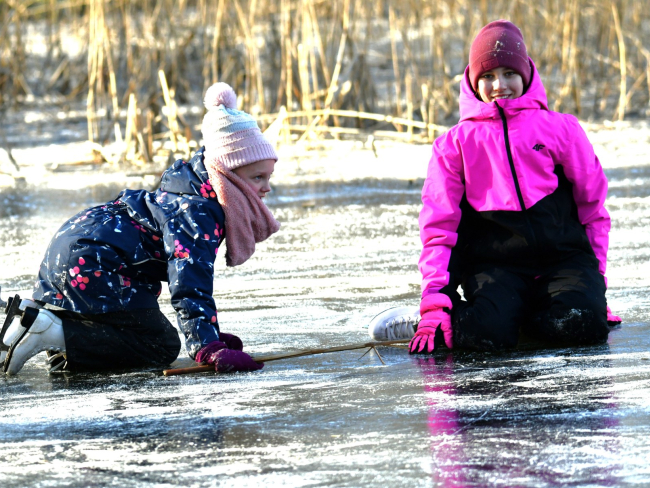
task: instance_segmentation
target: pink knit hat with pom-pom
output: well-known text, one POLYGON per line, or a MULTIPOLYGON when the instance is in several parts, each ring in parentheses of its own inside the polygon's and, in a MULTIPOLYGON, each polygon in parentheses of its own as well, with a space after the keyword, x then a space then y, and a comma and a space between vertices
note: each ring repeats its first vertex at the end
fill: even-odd
POLYGON ((214 83, 207 91, 204 100, 207 111, 203 119, 202 130, 206 159, 215 159, 219 161, 227 168, 231 170, 259 161, 269 159, 277 161, 278 157, 273 147, 261 132, 255 120, 247 113, 236 109, 237 97, 232 87, 224 82, 214 83))

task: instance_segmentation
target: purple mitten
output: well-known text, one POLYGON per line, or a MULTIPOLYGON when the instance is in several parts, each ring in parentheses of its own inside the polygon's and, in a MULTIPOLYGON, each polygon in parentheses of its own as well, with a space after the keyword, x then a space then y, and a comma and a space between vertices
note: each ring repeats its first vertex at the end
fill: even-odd
POLYGON ((443 332, 445 343, 450 350, 453 346, 453 334, 451 322, 451 318, 448 311, 453 307, 450 298, 443 294, 438 293, 425 296, 422 300, 420 309, 421 317, 417 330, 409 345, 409 351, 411 354, 425 352, 429 353, 433 352, 435 335, 437 328, 440 327, 443 332))
POLYGON ((622 323, 622 319, 618 316, 613 314, 609 306, 607 306, 607 319, 608 325, 613 326, 618 325, 622 323))
POLYGON ((218 341, 213 341, 208 344, 199 350, 195 357, 195 361, 199 363, 214 364, 214 355, 219 351, 228 347, 224 342, 218 341))
POLYGON ((229 349, 223 349, 214 354, 214 362, 215 370, 220 373, 254 371, 261 369, 265 364, 255 362, 251 356, 241 351, 229 349))
POLYGON ((219 332, 219 336, 220 340, 224 342, 228 348, 233 350, 242 351, 243 349, 243 344, 240 338, 235 335, 222 332, 219 332))

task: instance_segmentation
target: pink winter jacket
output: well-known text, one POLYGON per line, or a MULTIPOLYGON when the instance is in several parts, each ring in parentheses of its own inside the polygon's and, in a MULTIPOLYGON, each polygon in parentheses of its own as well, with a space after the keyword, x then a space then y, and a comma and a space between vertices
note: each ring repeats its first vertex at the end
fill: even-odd
POLYGON ((546 93, 532 60, 532 82, 524 95, 516 99, 485 103, 476 98, 467 80, 467 71, 461 84, 460 103, 460 122, 435 141, 422 194, 423 207, 419 219, 420 230, 423 247, 419 267, 423 277, 422 295, 448 291, 449 287, 457 287, 456 279, 450 281, 450 261, 453 250, 465 229, 470 233, 483 225, 460 226, 467 212, 489 219, 488 228, 495 230, 492 241, 478 233, 463 244, 463 249, 478 262, 499 262, 541 266, 562 260, 562 255, 574 252, 594 253, 600 273, 605 276, 610 218, 604 206, 607 190, 607 181, 601 166, 585 133, 574 116, 550 111, 547 106, 546 93), (567 196, 563 201, 557 196, 564 187, 567 196), (505 220, 507 230, 494 226, 505 220))

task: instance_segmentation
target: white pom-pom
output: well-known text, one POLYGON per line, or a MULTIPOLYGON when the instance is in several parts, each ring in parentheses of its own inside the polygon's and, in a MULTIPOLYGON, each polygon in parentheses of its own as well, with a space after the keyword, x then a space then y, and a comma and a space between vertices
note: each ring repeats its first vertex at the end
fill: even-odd
POLYGON ((237 95, 231 86, 222 82, 218 82, 209 87, 205 94, 204 103, 205 107, 209 110, 220 105, 224 105, 227 108, 235 109, 237 105, 237 95))

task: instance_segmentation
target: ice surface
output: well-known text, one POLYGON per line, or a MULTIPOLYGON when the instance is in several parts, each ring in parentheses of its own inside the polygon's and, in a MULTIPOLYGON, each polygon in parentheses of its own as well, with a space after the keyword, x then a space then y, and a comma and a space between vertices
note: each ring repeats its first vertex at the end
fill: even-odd
MULTIPOLYGON (((403 348, 380 348, 385 365, 374 355, 353 351, 270 362, 261 372, 218 376, 211 373, 166 378, 158 371, 47 375, 43 356, 31 360, 17 377, 0 378, 0 469, 3 487, 44 486, 341 486, 611 486, 650 485, 650 319, 648 312, 650 281, 650 165, 646 155, 650 133, 646 123, 587 128, 610 179, 609 208, 612 218, 608 300, 613 310, 625 319, 622 328, 613 332, 607 346, 554 349, 526 346, 500 354, 441 352, 430 358, 410 357, 403 348)), ((240 335, 249 353, 271 353, 368 341, 365 323, 385 307, 418 304, 419 276, 417 269, 419 192, 431 149, 423 146, 391 145, 377 141, 378 157, 358 142, 294 156, 286 151, 277 167, 274 192, 268 203, 283 227, 243 266, 227 270, 219 254, 214 292, 222 330, 240 335)), ((27 178, 26 186, 0 193, 0 277, 4 295, 28 292, 47 243, 63 220, 83 207, 111 199, 124 184, 134 187, 141 182, 113 177, 98 184, 94 173, 50 174, 32 162, 38 186, 27 178)), ((161 297, 163 311, 174 320, 168 293, 161 297)), ((19 153, 26 168, 29 154, 19 153)))

